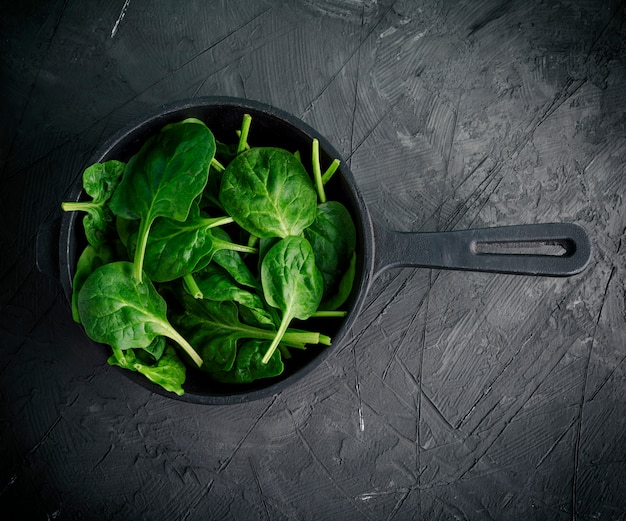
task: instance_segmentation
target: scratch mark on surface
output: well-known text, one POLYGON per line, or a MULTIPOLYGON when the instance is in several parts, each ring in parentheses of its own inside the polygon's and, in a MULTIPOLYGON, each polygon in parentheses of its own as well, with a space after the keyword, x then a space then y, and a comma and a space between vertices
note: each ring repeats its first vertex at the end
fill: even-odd
POLYGON ((239 441, 229 456, 222 464, 219 468, 217 472, 218 474, 227 468, 233 459, 236 454, 252 432, 259 423, 277 401, 278 395, 275 395, 267 406, 250 426, 244 435, 239 441))
POLYGON ((7 482, 0 492, 0 497, 17 481, 18 477, 17 473, 16 473, 11 476, 11 477, 7 482))
POLYGON ((377 377, 381 385, 383 385, 387 390, 393 394, 398 403, 403 406, 407 413, 413 413, 415 409, 414 410, 414 406, 407 401, 405 393, 400 394, 397 390, 392 387, 387 381, 382 379, 381 377, 376 374, 372 375, 377 377))
POLYGON ((130 0, 125 0, 125 1, 118 17, 112 29, 110 37, 113 38, 117 32, 118 28, 126 13, 128 7, 130 3, 130 0))
POLYGON ((560 443, 573 426, 576 424, 577 419, 575 417, 563 432, 557 439, 549 448, 545 454, 540 458, 535 467, 537 469, 539 468, 560 443))
POLYGON ((484 18, 480 20, 475 23, 469 28, 469 32, 468 37, 470 37, 490 23, 504 16, 508 11, 512 3, 510 0, 508 0, 493 8, 486 14, 484 18))
POLYGON ((587 56, 588 61, 596 48, 596 47, 600 41, 606 34, 608 30, 611 25, 615 20, 619 20, 619 16, 620 12, 624 9, 626 5, 626 1, 622 1, 615 9, 612 13, 608 21, 600 32, 597 37, 592 43, 590 47, 587 56))
MULTIPOLYGON (((400 338, 396 344, 396 346, 382 374, 382 378, 385 379, 389 372, 393 363, 398 357, 398 352, 403 345, 409 332, 413 330, 413 326, 419 315, 422 307, 426 302, 426 308, 427 306, 428 295, 431 288, 430 286, 423 298, 417 304, 409 322, 404 329, 400 338)), ((426 340, 422 339, 422 350, 426 340)))
MULTIPOLYGON (((243 445, 252 432, 262 419, 276 402, 279 396, 275 394, 270 402, 251 425, 233 449, 227 458, 224 460, 215 473, 216 475, 208 484, 206 488, 205 495, 210 493, 215 483, 217 477, 221 473, 227 468, 234 458, 234 457, 243 445)), ((203 497, 202 494, 191 507, 191 510, 195 510, 203 497)))
MULTIPOLYGON (((353 146, 355 131, 355 127, 356 117, 358 102, 358 96, 360 75, 361 63, 361 45, 359 45, 357 49, 357 64, 355 76, 354 89, 354 94, 352 116, 351 128, 350 133, 350 150, 352 150, 353 146)), ((361 12, 361 30, 363 30, 364 24, 364 6, 361 12)))
POLYGON ((380 17, 371 27, 364 37, 362 38, 357 47, 346 59, 338 69, 328 80, 320 90, 309 103, 300 116, 302 120, 311 110, 316 103, 333 83, 347 65, 357 53, 360 53, 360 50, 364 44, 368 41, 371 36, 386 16, 394 7, 396 2, 393 2, 380 17))
MULTIPOLYGON (((229 38, 265 15, 272 10, 272 6, 267 9, 262 11, 229 32, 205 48, 201 50, 180 65, 173 70, 175 71, 180 70, 199 58, 203 55, 209 52, 229 38)), ((169 72, 157 81, 159 83, 170 76, 169 72)), ((249 52, 255 49, 252 45, 248 50, 249 52)), ((216 70, 214 73, 220 72, 216 70)))
POLYGON ((452 111, 453 118, 451 131, 449 133, 448 141, 446 141, 443 155, 446 173, 449 175, 449 167, 452 154, 454 147, 454 139, 457 132, 458 126, 458 116, 460 108, 462 93, 460 93, 457 98, 456 104, 452 111))
POLYGON ((114 449, 114 445, 112 443, 105 453, 103 455, 96 463, 92 468, 92 471, 96 469, 108 456, 112 451, 114 449))
POLYGON ((258 472, 253 463, 252 459, 250 459, 249 462, 253 477, 258 489, 259 496, 261 500, 265 514, 266 519, 270 520, 271 518, 265 497, 263 491, 261 484, 261 480, 259 477, 258 472))
POLYGON ((363 410, 363 405, 360 388, 360 380, 357 362, 356 350, 354 346, 352 350, 353 354, 355 371, 355 390, 357 399, 357 403, 359 423, 359 431, 364 432, 365 428, 363 410))
MULTIPOLYGON (((434 283, 438 277, 438 273, 433 279, 433 273, 431 269, 429 276, 429 286, 424 298, 424 323, 420 340, 420 346, 419 359, 417 371, 417 379, 420 385, 421 391, 415 400, 416 410, 416 428, 415 461, 418 470, 416 480, 418 494, 417 507, 418 518, 422 518, 421 475, 420 470, 422 466, 422 441, 421 436, 422 410, 422 401, 425 395, 421 384, 423 375, 424 356, 424 352, 426 348, 426 333, 428 321, 430 298, 430 293, 434 283)), ((402 505, 397 505, 395 510, 402 505)), ((455 119, 455 127, 456 125, 456 117, 455 119)))
POLYGON ((28 451, 27 456, 30 456, 36 452, 40 446, 44 445, 43 444, 51 434, 61 420, 62 417, 59 415, 53 423, 36 444, 28 451))
POLYGON ((598 387, 590 397, 588 401, 594 400, 595 398, 608 382, 617 370, 624 362, 626 359, 626 355, 624 355, 615 366, 609 373, 602 381, 598 387))
POLYGON ((577 515, 578 480, 580 472, 580 456, 582 440, 582 429, 584 412, 585 398, 587 390, 589 375, 589 369, 596 335, 599 323, 602 316, 608 293, 612 280, 616 272, 616 267, 613 266, 606 283, 600 307, 592 335, 585 367, 583 385, 577 418, 576 435, 574 449, 574 466, 572 484, 572 515, 575 520, 577 515))
POLYGON ((331 483, 335 489, 339 491, 361 515, 363 519, 371 519, 359 506, 355 501, 343 488, 338 480, 337 480, 317 454, 308 441, 300 429, 294 423, 295 430, 303 445, 307 452, 322 470, 324 474, 331 483))
MULTIPOLYGON (((381 411, 375 409, 371 404, 367 402, 363 402, 365 408, 371 412, 372 416, 375 416, 382 426, 387 429, 391 432, 396 436, 398 441, 404 442, 408 447, 413 447, 416 441, 415 438, 411 437, 404 433, 400 430, 391 422, 385 419, 385 411, 381 413, 381 411)), ((348 388, 349 392, 353 392, 353 388, 348 388)))
MULTIPOLYGON (((341 352, 353 346, 368 332, 369 328, 376 324, 380 317, 384 315, 394 300, 399 296, 410 280, 417 274, 417 270, 412 270, 407 278, 401 283, 399 288, 395 290, 392 296, 386 299, 380 310, 376 313, 374 317, 361 328, 359 332, 354 335, 351 339, 341 346, 339 352, 341 352)), ((379 302, 378 301, 381 295, 378 296, 365 305, 362 312, 366 312, 379 302)), ((400 276, 399 272, 393 279, 394 280, 400 276)))
POLYGON ((349 152, 346 157, 346 161, 351 161, 352 156, 363 146, 368 139, 375 131, 386 119, 392 112, 395 107, 406 97, 401 95, 401 97, 388 107, 388 108, 376 122, 367 131, 362 138, 349 152))
MULTIPOLYGON (((400 510, 408 497, 412 489, 404 489, 402 496, 397 501, 389 515, 386 519, 386 521, 392 521, 392 520, 400 510)), ((418 501, 418 505, 421 512, 421 501, 418 501)), ((417 518, 421 520, 421 516, 417 518)))

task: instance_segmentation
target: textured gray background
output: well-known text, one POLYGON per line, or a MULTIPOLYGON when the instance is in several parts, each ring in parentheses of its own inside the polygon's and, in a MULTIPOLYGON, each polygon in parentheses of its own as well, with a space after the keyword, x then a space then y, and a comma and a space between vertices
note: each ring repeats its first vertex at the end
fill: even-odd
POLYGON ((626 308, 624 282, 626 277, 626 5, 624 1, 455 0, 217 1, 186 0, 12 1, 0 2, 0 516, 4 519, 274 519, 470 519, 626 519, 626 308), (59 205, 98 144, 142 113, 181 98, 215 94, 241 96, 268 102, 299 116, 326 136, 347 159, 375 220, 402 231, 458 229, 562 220, 584 225, 594 242, 594 259, 584 274, 562 279, 415 269, 390 270, 375 282, 349 341, 306 379, 277 396, 243 405, 205 408, 153 395, 93 358, 91 347, 72 319, 58 283, 35 268, 37 234, 61 215, 59 205))

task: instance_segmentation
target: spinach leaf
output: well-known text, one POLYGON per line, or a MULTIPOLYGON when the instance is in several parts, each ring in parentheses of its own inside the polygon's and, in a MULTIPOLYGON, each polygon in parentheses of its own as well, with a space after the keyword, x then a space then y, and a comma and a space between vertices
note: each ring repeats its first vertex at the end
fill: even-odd
POLYGON ((141 282, 146 245, 151 227, 156 217, 165 216, 177 221, 185 221, 189 213, 192 203, 202 192, 207 183, 210 165, 214 155, 216 146, 213 134, 204 124, 194 118, 164 127, 159 134, 147 140, 139 152, 129 160, 123 178, 111 198, 110 207, 114 214, 125 219, 140 219, 137 245, 134 256, 134 266, 133 275, 141 282))
POLYGON ((275 352, 267 363, 262 363, 262 357, 269 345, 269 341, 257 340, 249 340, 241 344, 232 368, 227 371, 217 371, 211 372, 212 377, 219 382, 239 384, 244 383, 249 383, 257 379, 274 377, 282 374, 284 367, 279 351, 275 352))
POLYGON ((135 350, 138 357, 146 361, 147 362, 154 363, 160 359, 164 352, 166 345, 166 338, 163 336, 156 336, 153 340, 148 346, 142 349, 135 350))
POLYGON ((81 254, 77 262, 76 270, 73 278, 72 287, 72 299, 71 303, 72 311, 72 315, 75 322, 80 323, 80 319, 78 309, 78 295, 80 290, 91 273, 97 268, 114 260, 114 254, 112 248, 105 243, 97 248, 90 244, 88 244, 81 254))
POLYGON ((285 237, 299 234, 312 223, 315 218, 317 196, 311 180, 303 166, 293 155, 284 149, 256 147, 243 152, 234 158, 223 173, 219 197, 224 208, 242 228, 257 237, 285 237))
POLYGON ((214 232, 213 228, 233 221, 229 217, 207 218, 198 215, 182 223, 161 217, 155 221, 146 245, 144 268, 149 277, 156 282, 164 282, 179 278, 200 269, 210 262, 216 252, 224 249, 244 252, 255 253, 256 249, 244 245, 240 245, 218 238, 214 232))
POLYGON ((328 311, 336 310, 346 302, 352 291, 356 273, 356 253, 353 253, 347 269, 339 280, 334 293, 324 299, 320 305, 319 310, 328 311))
POLYGON ((205 299, 216 301, 233 301, 240 305, 240 313, 244 307, 246 315, 252 317, 255 324, 267 327, 274 327, 274 321, 272 315, 265 308, 262 298, 257 294, 247 289, 242 288, 234 282, 225 270, 219 266, 214 264, 209 264, 203 269, 195 274, 194 278, 199 289, 205 299))
POLYGON ((310 242, 314 252, 316 264, 322 274, 324 281, 324 296, 328 297, 335 289, 336 285, 348 266, 356 245, 356 229, 350 214, 344 205, 337 201, 328 201, 318 204, 315 221, 304 231, 304 235, 310 242))
MULTIPOLYGON (((238 284, 261 291, 261 286, 260 282, 251 271, 238 251, 227 249, 216 251, 212 259, 213 262, 223 268, 238 284)), ((213 232, 215 236, 222 240, 227 241, 231 240, 228 234, 221 228, 216 228, 213 232)))
POLYGON ((267 363, 281 340, 291 321, 295 318, 306 321, 318 308, 323 295, 324 288, 322 275, 316 266, 313 250, 308 240, 302 237, 291 236, 281 240, 269 250, 262 261, 261 270, 261 278, 266 301, 272 306, 282 311, 281 323, 275 337, 263 358, 263 363, 267 363))
MULTIPOLYGON (((196 347, 204 362, 201 368, 204 372, 221 371, 228 371, 234 363, 237 351, 237 342, 241 337, 232 330, 220 327, 217 323, 205 320, 198 316, 190 313, 186 313, 173 319, 177 327, 196 347)), ((235 306, 224 305, 220 312, 223 320, 232 324, 237 324, 237 310, 235 306)))
POLYGON ((85 281, 78 295, 78 310, 80 319, 88 336, 97 342, 108 344, 114 348, 125 350, 134 348, 149 349, 155 337, 162 335, 170 338, 179 344, 199 367, 203 361, 190 344, 172 327, 167 318, 167 305, 164 299, 156 290, 150 280, 139 281, 133 274, 133 264, 125 261, 118 261, 98 267, 85 281))
POLYGON ((101 163, 94 163, 85 170, 82 177, 84 191, 91 197, 91 201, 63 202, 61 207, 65 211, 83 211, 88 212, 83 219, 83 226, 88 243, 96 247, 103 245, 113 229, 113 214, 108 205, 109 200, 121 180, 125 167, 125 163, 115 160, 111 160, 101 163))
POLYGON ((151 381, 167 390, 180 396, 184 394, 183 385, 186 378, 186 368, 182 362, 178 357, 174 348, 168 345, 162 355, 155 363, 148 363, 140 358, 140 351, 133 349, 122 350, 117 348, 113 348, 113 353, 107 361, 110 364, 141 373, 151 381))
POLYGON ((126 250, 127 255, 131 248, 131 239, 135 240, 132 244, 132 250, 134 253, 135 242, 136 244, 136 238, 139 228, 139 220, 130 220, 119 217, 116 217, 115 222, 117 234, 120 241, 126 250))

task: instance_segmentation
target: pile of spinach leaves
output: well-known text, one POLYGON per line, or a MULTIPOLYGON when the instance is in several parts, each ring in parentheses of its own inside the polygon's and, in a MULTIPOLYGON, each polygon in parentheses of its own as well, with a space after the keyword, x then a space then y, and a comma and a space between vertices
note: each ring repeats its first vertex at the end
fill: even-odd
POLYGON ((84 201, 62 203, 63 210, 85 212, 83 224, 87 245, 79 257, 73 281, 72 314, 92 340, 111 346, 110 364, 140 373, 168 391, 182 395, 188 367, 201 370, 212 380, 227 383, 245 383, 282 374, 293 349, 304 349, 310 345, 330 345, 330 336, 303 328, 310 317, 343 317, 342 308, 352 288, 355 269, 356 230, 351 215, 342 203, 326 199, 325 186, 339 166, 337 159, 322 173, 317 139, 311 143, 312 164, 306 169, 298 152, 275 147, 251 147, 247 141, 252 118, 246 114, 232 143, 219 143, 204 122, 191 118, 165 126, 126 162, 111 160, 89 166, 83 174, 84 201))

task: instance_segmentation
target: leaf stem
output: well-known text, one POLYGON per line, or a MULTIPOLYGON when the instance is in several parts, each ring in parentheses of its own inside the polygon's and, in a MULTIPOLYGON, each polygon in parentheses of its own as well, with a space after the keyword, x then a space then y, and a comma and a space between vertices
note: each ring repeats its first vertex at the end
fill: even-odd
POLYGON ((251 247, 256 248, 256 246, 259 242, 260 238, 252 234, 251 233, 248 239, 248 246, 251 247))
POLYGON ((233 218, 228 216, 223 216, 225 217, 209 218, 203 220, 203 226, 206 226, 208 229, 229 224, 234 222, 233 218))
POLYGON ((288 314, 283 315, 280 326, 276 333, 274 338, 267 351, 262 359, 263 365, 268 363, 283 337, 291 321, 292 317, 288 314))
POLYGON ((185 287, 190 294, 196 299, 200 299, 204 298, 203 292, 199 287, 195 279, 192 274, 188 274, 183 276, 183 280, 185 287))
POLYGON ((258 253, 258 248, 253 247, 234 243, 230 243, 230 245, 227 249, 241 253, 247 253, 254 254, 258 253))
POLYGON ((237 154, 241 153, 246 149, 248 136, 252 118, 249 114, 244 114, 243 116, 241 132, 240 132, 238 145, 237 150, 237 154))
POLYGON ((141 219, 137 237, 138 239, 133 261, 133 274, 136 280, 140 282, 142 281, 142 273, 149 232, 152 221, 148 219, 141 219))
POLYGON ((192 359, 198 367, 201 367, 203 363, 203 360, 195 350, 184 337, 181 336, 173 327, 169 327, 167 331, 167 336, 179 344, 192 359))
POLYGON ((78 201, 76 202, 62 202, 61 206, 64 211, 87 211, 95 207, 101 206, 90 201, 89 202, 85 201, 85 202, 78 201))
POLYGON ((325 185, 330 180, 337 170, 341 163, 339 159, 334 159, 330 166, 328 168, 324 173, 322 176, 322 183, 325 185))
POLYGON ((226 168, 214 157, 211 161, 211 166, 216 170, 221 173, 223 173, 224 172, 226 168))
POLYGON ((347 311, 337 310, 334 310, 330 311, 317 311, 310 317, 313 318, 313 317, 320 318, 342 318, 346 316, 347 316, 348 312, 347 311))
POLYGON ((314 137, 312 144, 312 163, 313 173, 315 184, 319 199, 322 203, 326 202, 326 195, 324 189, 322 178, 320 161, 319 148, 319 140, 314 137))

